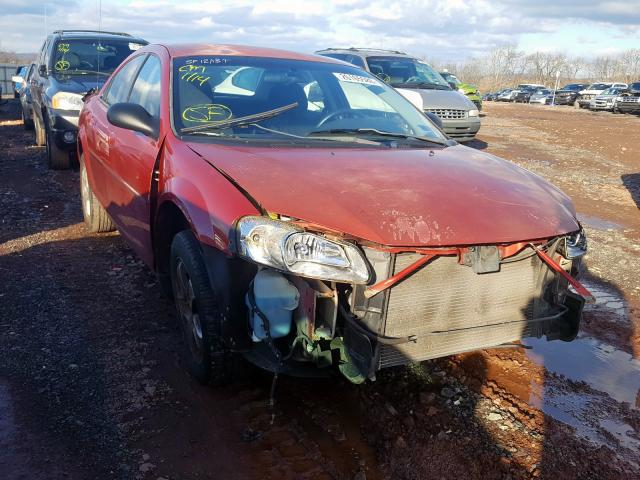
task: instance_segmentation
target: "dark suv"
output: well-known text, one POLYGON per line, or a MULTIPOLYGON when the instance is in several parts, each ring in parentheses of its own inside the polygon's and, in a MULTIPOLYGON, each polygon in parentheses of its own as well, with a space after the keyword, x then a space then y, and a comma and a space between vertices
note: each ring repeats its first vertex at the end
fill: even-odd
POLYGON ((640 114, 640 82, 634 82, 629 85, 628 91, 624 94, 617 98, 614 104, 614 110, 615 112, 640 114))
POLYGON ((148 43, 144 40, 125 33, 104 32, 81 30, 59 30, 49 35, 40 50, 36 63, 37 67, 30 84, 31 91, 36 141, 37 145, 46 145, 49 168, 58 169, 69 168, 76 148, 77 129, 79 113, 83 105, 83 96, 90 90, 102 86, 119 64, 134 51, 148 43))
POLYGON ((590 84, 578 83, 572 83, 564 86, 556 92, 554 103, 558 105, 573 105, 577 100, 580 91, 586 89, 590 84))

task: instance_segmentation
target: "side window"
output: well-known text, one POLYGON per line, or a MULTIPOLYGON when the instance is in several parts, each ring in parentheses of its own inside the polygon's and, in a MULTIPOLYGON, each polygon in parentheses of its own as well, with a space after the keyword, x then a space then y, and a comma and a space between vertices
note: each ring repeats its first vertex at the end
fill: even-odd
POLYGON ((46 65, 46 61, 45 56, 46 58, 46 49, 49 42, 47 38, 43 44, 40 51, 38 58, 38 65, 46 65))
POLYGON ((150 55, 142 68, 135 81, 133 88, 129 97, 129 102, 138 104, 145 108, 149 114, 155 117, 159 117, 160 110, 161 88, 161 63, 159 59, 153 55, 150 55))
POLYGON ((102 96, 104 100, 108 105, 112 105, 116 103, 126 102, 128 98, 135 75, 146 57, 144 55, 140 55, 129 61, 120 71, 115 74, 111 80, 106 93, 102 96))

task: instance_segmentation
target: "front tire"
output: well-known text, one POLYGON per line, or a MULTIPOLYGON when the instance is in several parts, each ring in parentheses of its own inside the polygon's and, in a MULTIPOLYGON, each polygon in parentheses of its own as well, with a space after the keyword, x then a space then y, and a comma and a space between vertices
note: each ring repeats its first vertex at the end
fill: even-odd
POLYGON ((80 156, 80 185, 82 208, 84 220, 89 231, 94 233, 114 231, 115 227, 110 217, 104 208, 97 199, 90 186, 84 160, 84 155, 80 156))
POLYGON ((226 346, 222 332, 222 316, 216 294, 210 282, 199 242, 191 231, 185 230, 176 235, 171 243, 170 268, 172 289, 178 318, 186 346, 189 371, 200 383, 221 386, 231 382, 234 362, 233 356, 226 346))
POLYGON ((71 159, 69 153, 56 145, 54 135, 49 127, 45 127, 46 135, 46 151, 49 168, 56 170, 62 170, 69 169, 71 165, 71 159))

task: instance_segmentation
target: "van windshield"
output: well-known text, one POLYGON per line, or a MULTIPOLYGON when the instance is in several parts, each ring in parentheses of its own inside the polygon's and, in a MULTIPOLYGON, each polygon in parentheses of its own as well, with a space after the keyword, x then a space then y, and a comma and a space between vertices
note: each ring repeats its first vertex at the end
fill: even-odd
POLYGON ((95 38, 91 39, 61 39, 54 47, 51 68, 53 73, 59 75, 69 75, 102 74, 108 77, 132 52, 145 45, 140 43, 122 39, 104 39, 95 38))
POLYGON ((394 87, 411 88, 420 88, 450 90, 450 87, 444 78, 427 64, 418 60, 409 57, 387 56, 371 56, 366 58, 370 71, 376 76, 394 87))

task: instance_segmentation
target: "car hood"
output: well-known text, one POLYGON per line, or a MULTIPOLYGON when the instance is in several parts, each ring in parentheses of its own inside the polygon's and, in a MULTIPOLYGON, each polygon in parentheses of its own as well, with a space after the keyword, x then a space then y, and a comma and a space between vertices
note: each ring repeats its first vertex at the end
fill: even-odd
POLYGON ((603 89, 601 90, 582 90, 578 93, 583 94, 599 94, 605 91, 607 89, 603 89))
POLYGON ((500 158, 459 145, 446 148, 423 149, 301 148, 262 148, 189 142, 191 149, 229 177, 267 211, 298 218, 325 228, 384 245, 395 246, 446 246, 476 244, 490 244, 546 238, 575 231, 579 228, 571 200, 559 190, 538 176, 500 158))
POLYGON ((66 76, 56 75, 55 78, 57 84, 56 91, 61 91, 82 94, 84 94, 93 88, 100 88, 106 81, 109 77, 108 76, 98 77, 94 75, 79 76, 81 75, 66 76))
POLYGON ((428 109, 452 109, 469 110, 477 108, 465 95, 453 90, 412 89, 400 88, 395 89, 413 103, 421 110, 428 109))

